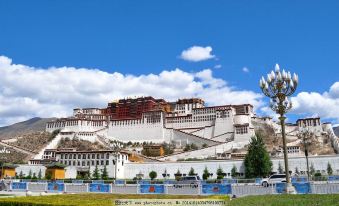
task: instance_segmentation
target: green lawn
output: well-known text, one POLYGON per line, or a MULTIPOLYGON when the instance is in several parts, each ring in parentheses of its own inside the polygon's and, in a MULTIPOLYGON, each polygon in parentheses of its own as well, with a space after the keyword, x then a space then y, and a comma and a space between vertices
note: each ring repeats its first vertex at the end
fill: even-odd
MULTIPOLYGON (((38 206, 54 205, 75 206, 85 205, 100 206, 111 206, 114 199, 187 199, 207 198, 212 199, 229 199, 225 196, 195 196, 173 195, 130 195, 96 194, 80 194, 76 195, 62 195, 44 196, 32 197, 0 198, 0 206, 38 206)), ((240 198, 237 198, 227 202, 229 206, 334 206, 339 205, 339 194, 334 195, 276 195, 256 196, 252 196, 240 198)))
POLYGON ((231 200, 230 203, 231 206, 339 206, 339 194, 331 195, 325 195, 309 194, 307 195, 276 195, 254 196, 250 196, 231 200))
POLYGON ((4 198, 0 198, 0 206, 38 206, 55 205, 62 206, 60 205, 67 206, 84 206, 88 205, 93 206, 112 206, 113 200, 118 199, 198 199, 196 198, 203 199, 223 199, 227 200, 230 199, 226 196, 210 196, 176 195, 129 195, 107 194, 77 194, 73 195, 62 195, 40 196, 26 197, 4 198))

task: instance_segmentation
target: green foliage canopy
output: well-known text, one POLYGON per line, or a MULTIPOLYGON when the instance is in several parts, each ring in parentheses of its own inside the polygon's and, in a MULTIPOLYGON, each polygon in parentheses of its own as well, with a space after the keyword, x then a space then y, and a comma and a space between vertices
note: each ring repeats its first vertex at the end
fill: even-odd
POLYGON ((260 134, 255 134, 257 135, 251 138, 247 154, 246 154, 244 162, 245 168, 245 174, 246 178, 267 177, 265 176, 271 175, 270 174, 272 170, 272 162, 271 162, 269 154, 266 149, 263 139, 260 134))

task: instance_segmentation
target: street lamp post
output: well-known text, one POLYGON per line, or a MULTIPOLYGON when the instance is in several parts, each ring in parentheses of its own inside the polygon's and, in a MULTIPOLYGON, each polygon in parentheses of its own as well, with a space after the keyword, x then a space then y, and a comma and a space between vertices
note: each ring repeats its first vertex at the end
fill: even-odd
POLYGON ((281 131, 283 143, 284 159, 286 178, 286 193, 295 193, 295 190, 291 183, 290 178, 288 163, 287 148, 286 144, 285 125, 285 119, 286 119, 285 115, 292 107, 292 102, 287 98, 295 92, 297 87, 298 81, 298 76, 294 73, 292 78, 291 73, 284 70, 281 72, 278 63, 275 66, 275 71, 271 71, 271 73, 267 74, 267 80, 263 76, 260 80, 260 87, 262 91, 266 96, 270 98, 270 106, 272 110, 279 114, 279 118, 281 126, 281 131))

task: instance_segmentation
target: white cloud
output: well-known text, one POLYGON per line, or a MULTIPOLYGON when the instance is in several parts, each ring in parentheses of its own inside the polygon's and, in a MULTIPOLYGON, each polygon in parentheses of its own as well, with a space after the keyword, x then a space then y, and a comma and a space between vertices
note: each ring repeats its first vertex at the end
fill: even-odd
POLYGON ((247 67, 243 67, 242 71, 246 73, 250 72, 249 71, 249 69, 247 67))
POLYGON ((167 100, 174 101, 178 98, 191 97, 201 97, 210 105, 251 103, 257 108, 263 104, 261 95, 252 91, 247 91, 237 90, 227 84, 225 80, 213 76, 212 70, 208 69, 193 73, 186 72, 178 68, 171 70, 165 70, 158 74, 147 74, 138 76, 130 75, 125 75, 117 72, 109 73, 96 69, 65 67, 56 68, 52 67, 44 69, 36 68, 24 65, 12 64, 11 59, 0 55, 0 125, 5 125, 37 116, 42 117, 63 117, 71 115, 73 107, 105 107, 109 101, 119 98, 150 95, 159 98, 163 98, 167 100))
POLYGON ((222 65, 220 64, 214 66, 215 69, 219 69, 222 68, 222 65))
POLYGON ((330 88, 329 91, 322 94, 315 92, 300 92, 296 97, 292 97, 293 108, 293 112, 301 115, 314 116, 319 116, 322 118, 335 119, 338 124, 339 120, 339 82, 335 82, 330 88))
POLYGON ((196 62, 201 61, 207 60, 215 57, 216 56, 211 54, 212 50, 212 47, 209 46, 205 47, 197 46, 193 46, 183 51, 182 52, 180 57, 185 60, 190 61, 196 62))

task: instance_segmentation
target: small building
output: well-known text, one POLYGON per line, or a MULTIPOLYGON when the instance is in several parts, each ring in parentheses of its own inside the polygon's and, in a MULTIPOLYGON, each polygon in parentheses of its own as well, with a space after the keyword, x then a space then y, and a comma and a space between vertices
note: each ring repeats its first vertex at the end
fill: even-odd
POLYGON ((154 145, 144 145, 143 148, 142 154, 148 156, 156 157, 159 156, 164 156, 164 150, 162 145, 156 144, 154 145))
POLYGON ((77 171, 77 175, 84 176, 92 174, 96 167, 101 171, 106 167, 108 174, 108 178, 119 178, 123 177, 124 169, 124 164, 129 161, 127 153, 122 151, 118 152, 113 150, 106 150, 84 151, 78 151, 74 149, 70 149, 66 150, 60 150, 56 151, 56 161, 69 167, 71 167, 77 171))
MULTIPOLYGON (((286 146, 287 148, 287 155, 290 157, 294 157, 301 156, 302 154, 301 150, 299 145, 293 144, 291 144, 286 146)), ((276 154, 276 157, 283 157, 283 149, 284 148, 280 147, 276 154)))
POLYGON ((3 164, 5 165, 1 166, 0 179, 9 178, 13 178, 17 175, 16 174, 15 170, 16 166, 11 164, 3 164))
POLYGON ((301 131, 305 128, 309 130, 309 131, 313 133, 317 136, 320 136, 323 131, 322 125, 319 117, 314 117, 316 118, 312 118, 298 119, 296 122, 296 123, 298 127, 299 131, 301 131))
POLYGON ((144 162, 143 158, 140 156, 140 154, 135 151, 128 151, 124 150, 123 152, 125 152, 128 156, 128 160, 131 162, 144 162))
POLYGON ((245 159, 246 153, 231 153, 231 159, 245 159))
POLYGON ((48 165, 46 165, 47 170, 46 171, 46 177, 50 176, 52 180, 53 179, 65 179, 65 168, 66 166, 62 164, 55 162, 56 163, 52 163, 48 165))
POLYGON ((56 151, 58 150, 55 149, 46 149, 44 150, 43 159, 55 160, 56 155, 56 151))
POLYGON ((217 152, 216 155, 216 159, 220 160, 223 159, 231 159, 231 152, 217 152))

